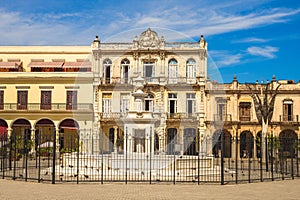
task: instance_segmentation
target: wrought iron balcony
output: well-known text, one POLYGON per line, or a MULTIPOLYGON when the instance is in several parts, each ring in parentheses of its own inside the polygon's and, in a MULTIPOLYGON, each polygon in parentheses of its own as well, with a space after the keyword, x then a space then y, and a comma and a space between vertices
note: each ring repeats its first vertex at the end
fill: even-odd
POLYGON ((298 122, 298 115, 280 115, 280 122, 298 122))
POLYGON ((220 121, 225 122, 231 122, 232 121, 232 117, 231 114, 214 114, 214 121, 217 122, 222 122, 220 121))
POLYGON ((7 103, 0 105, 0 112, 19 111, 42 111, 46 112, 57 111, 93 111, 93 105, 88 103, 73 104, 59 103, 46 104, 34 103, 23 104, 11 103, 7 103))

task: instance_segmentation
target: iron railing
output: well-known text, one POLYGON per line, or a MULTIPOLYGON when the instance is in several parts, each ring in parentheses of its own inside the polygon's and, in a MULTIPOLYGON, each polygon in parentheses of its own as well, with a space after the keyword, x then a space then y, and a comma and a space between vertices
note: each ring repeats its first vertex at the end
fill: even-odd
POLYGON ((299 177, 299 138, 292 138, 294 144, 289 146, 291 138, 267 138, 266 153, 268 160, 260 156, 261 146, 251 140, 241 140, 237 137, 228 142, 226 138, 221 136, 217 142, 208 137, 199 139, 199 133, 185 136, 182 144, 177 144, 178 140, 166 141, 166 147, 169 151, 158 150, 155 136, 140 137, 136 139, 128 135, 118 135, 117 141, 105 133, 97 135, 92 134, 92 130, 75 130, 67 135, 56 137, 56 132, 50 133, 40 132, 34 136, 29 137, 24 134, 12 132, 11 136, 0 133, 0 177, 16 180, 30 180, 39 182, 60 183, 73 182, 77 183, 90 182, 102 183, 119 182, 127 183, 131 182, 158 183, 167 182, 173 184, 183 182, 195 184, 214 183, 221 184, 258 182, 262 181, 292 179, 299 177), (130 151, 126 151, 125 147, 131 148, 133 144, 138 146, 130 151), (199 149, 194 141, 199 141, 199 149), (205 148, 213 148, 204 153, 205 148), (238 152, 249 151, 245 155, 238 152), (169 144, 173 148, 168 148, 169 144))
POLYGON ((22 104, 22 105, 15 103, 6 103, 1 106, 0 107, 0 112, 3 111, 41 111, 45 112, 49 111, 72 111, 76 110, 81 111, 92 111, 93 109, 93 105, 91 104, 86 103, 74 104, 58 103, 46 104, 48 105, 38 103, 34 103, 22 104))
POLYGON ((217 121, 230 122, 232 121, 232 117, 231 114, 214 114, 214 121, 219 122, 217 121))
POLYGON ((280 122, 298 122, 298 115, 280 115, 280 122))

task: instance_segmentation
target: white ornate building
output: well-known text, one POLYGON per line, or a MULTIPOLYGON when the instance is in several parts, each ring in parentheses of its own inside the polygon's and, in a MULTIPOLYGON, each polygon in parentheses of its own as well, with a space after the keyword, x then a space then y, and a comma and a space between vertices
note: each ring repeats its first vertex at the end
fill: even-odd
POLYGON ((109 152, 126 149, 130 152, 150 152, 173 153, 173 149, 180 154, 196 154, 199 150, 199 134, 204 136, 205 130, 205 84, 207 77, 207 44, 202 35, 199 42, 182 42, 170 43, 149 28, 138 36, 136 36, 131 43, 101 43, 97 36, 92 45, 93 61, 95 77, 94 81, 95 101, 94 105, 95 113, 95 127, 99 126, 107 139, 104 143, 104 149, 109 152))

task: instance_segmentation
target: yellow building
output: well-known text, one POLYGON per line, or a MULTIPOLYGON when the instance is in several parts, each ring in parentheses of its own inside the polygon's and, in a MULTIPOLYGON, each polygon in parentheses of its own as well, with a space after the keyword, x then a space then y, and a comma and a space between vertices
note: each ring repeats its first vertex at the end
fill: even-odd
POLYGON ((90 52, 90 47, 75 46, 0 46, 0 126, 12 136, 23 136, 26 131, 27 137, 36 138, 39 144, 49 141, 53 141, 54 133, 61 148, 73 148, 80 132, 92 129, 93 113, 93 80, 92 67, 89 56, 90 52))

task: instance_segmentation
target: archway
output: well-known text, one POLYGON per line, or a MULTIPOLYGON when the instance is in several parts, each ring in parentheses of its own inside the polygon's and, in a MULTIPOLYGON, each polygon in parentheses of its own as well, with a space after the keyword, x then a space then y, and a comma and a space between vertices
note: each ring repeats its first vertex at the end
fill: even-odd
POLYGON ((281 132, 279 136, 280 146, 279 151, 281 156, 282 156, 289 158, 294 157, 296 156, 296 152, 297 146, 296 148, 297 140, 297 135, 293 130, 287 129, 281 132))
POLYGON ((31 142, 31 125, 29 121, 25 119, 16 119, 12 124, 12 131, 10 139, 11 145, 14 149, 15 156, 19 153, 24 154, 22 153, 29 152, 32 146, 28 145, 25 152, 25 148, 24 148, 26 144, 30 144, 29 142, 30 140, 31 142))
POLYGON ((167 154, 174 154, 175 148, 175 144, 177 144, 177 129, 175 128, 169 128, 167 131, 167 154))
POLYGON ((231 158, 231 147, 232 137, 230 133, 226 130, 217 130, 213 135, 212 141, 213 145, 213 155, 216 157, 221 157, 221 141, 222 143, 221 136, 223 132, 224 140, 223 138, 224 144, 224 158, 231 158))
POLYGON ((240 158, 248 158, 248 157, 252 158, 253 156, 254 140, 254 138, 251 132, 249 131, 243 131, 240 135, 240 158))
POLYGON ((62 150, 66 152, 70 152, 77 151, 79 143, 79 132, 78 134, 79 127, 78 123, 75 120, 71 119, 65 119, 60 123, 58 129, 59 127, 60 137, 59 135, 60 150, 62 150))
POLYGON ((196 152, 196 129, 192 128, 188 128, 184 129, 184 155, 194 155, 198 154, 196 152))
POLYGON ((55 126, 53 122, 49 119, 40 119, 40 120, 36 122, 35 127, 35 141, 36 147, 39 145, 44 143, 48 141, 52 141, 53 143, 55 131, 55 126))

